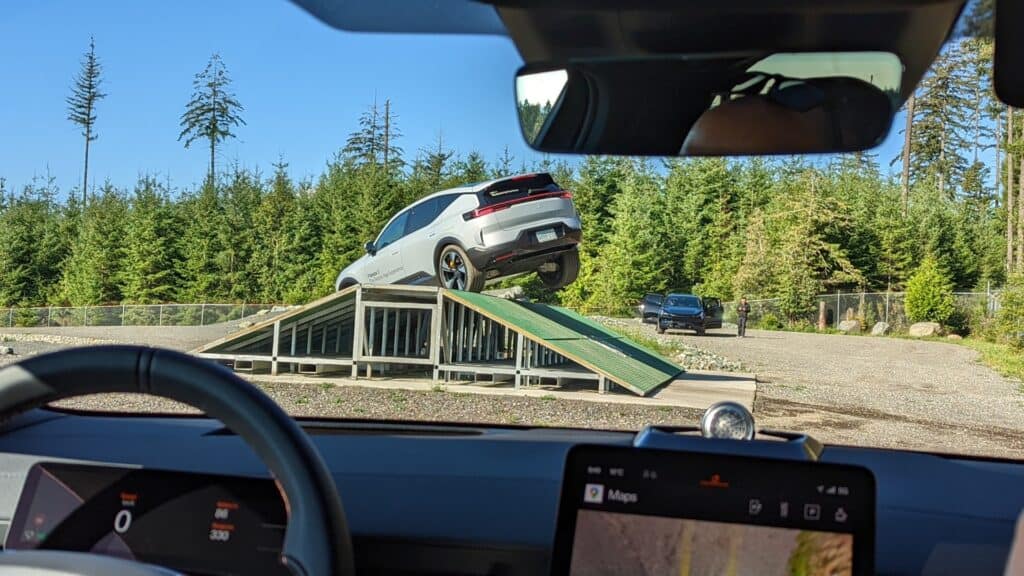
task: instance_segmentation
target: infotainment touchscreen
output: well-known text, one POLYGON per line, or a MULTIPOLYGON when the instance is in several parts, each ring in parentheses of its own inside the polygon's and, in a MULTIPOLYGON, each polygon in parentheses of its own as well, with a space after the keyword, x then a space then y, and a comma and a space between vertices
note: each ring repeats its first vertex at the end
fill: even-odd
POLYGON ((873 475, 867 469, 841 465, 618 447, 579 446, 570 450, 561 494, 552 573, 559 575, 865 575, 873 572, 875 486, 873 475))

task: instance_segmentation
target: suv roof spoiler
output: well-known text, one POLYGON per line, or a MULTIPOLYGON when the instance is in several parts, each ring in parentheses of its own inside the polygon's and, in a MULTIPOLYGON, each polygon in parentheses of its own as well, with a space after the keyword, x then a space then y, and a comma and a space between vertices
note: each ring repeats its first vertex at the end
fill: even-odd
POLYGON ((538 189, 555 184, 554 180, 550 174, 545 172, 539 173, 532 173, 506 177, 494 180, 485 184, 479 191, 484 192, 502 191, 516 189, 538 189))

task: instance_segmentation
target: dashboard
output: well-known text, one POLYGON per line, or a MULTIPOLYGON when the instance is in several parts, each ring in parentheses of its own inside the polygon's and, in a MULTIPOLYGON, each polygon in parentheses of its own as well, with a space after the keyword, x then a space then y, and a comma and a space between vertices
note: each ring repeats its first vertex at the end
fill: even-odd
POLYGON ((286 515, 283 501, 273 482, 267 479, 91 465, 44 462, 31 466, 7 535, 6 549, 46 549, 97 553, 166 567, 187 574, 290 574, 278 561, 285 531, 286 515))
MULTIPOLYGON (((574 430, 307 421, 302 423, 327 462, 342 496, 352 533, 359 574, 539 574, 551 571, 557 535, 565 535, 558 515, 565 485, 586 486, 585 470, 566 465, 584 445, 638 452, 631 433, 574 430)), ((13 548, 33 546, 31 538, 24 542, 26 523, 34 525, 38 490, 49 490, 44 471, 77 484, 63 489, 78 495, 55 514, 85 514, 80 500, 94 502, 100 523, 76 522, 86 536, 76 546, 104 546, 141 556, 167 553, 167 544, 149 548, 140 535, 150 522, 166 536, 181 530, 195 547, 183 561, 207 558, 198 573, 267 573, 277 566, 263 563, 258 554, 230 554, 230 563, 210 562, 210 555, 234 546, 274 548, 274 524, 280 523, 280 500, 264 466, 243 442, 216 422, 204 418, 91 415, 37 409, 7 423, 0 438, 0 530, 13 548), (141 533, 118 549, 115 519, 125 509, 131 510, 131 526, 141 533), (183 474, 170 492, 156 493, 166 474, 183 474), (220 519, 233 526, 226 541, 212 531, 220 519), (141 511, 150 498, 168 503, 166 510, 141 511), (80 478, 82 464, 100 468, 92 478, 80 478), (226 508, 228 518, 216 518, 220 508, 226 508)), ((817 463, 802 463, 823 471, 827 464, 849 465, 869 470, 874 479, 874 572, 881 574, 1002 574, 1016 519, 1024 504, 1024 466, 1014 462, 966 459, 911 452, 825 446, 817 463)), ((710 456, 676 452, 670 458, 710 480, 710 456)), ((763 497, 763 510, 778 513, 780 500, 763 497)), ((736 505, 749 515, 750 498, 740 493, 736 505)), ((587 508, 580 491, 577 513, 587 508)), ((814 496, 818 483, 803 487, 814 496)), ((609 491, 613 483, 607 477, 601 481, 609 491)))

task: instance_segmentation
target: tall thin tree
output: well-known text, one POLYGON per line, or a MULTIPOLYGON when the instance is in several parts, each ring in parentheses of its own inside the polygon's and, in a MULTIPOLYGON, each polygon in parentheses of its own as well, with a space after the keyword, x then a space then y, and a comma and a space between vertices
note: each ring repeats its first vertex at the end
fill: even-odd
POLYGON ((208 178, 212 182, 215 175, 216 147, 222 140, 235 137, 232 128, 246 124, 239 114, 245 110, 231 91, 231 80, 220 56, 215 53, 211 57, 204 70, 196 75, 193 81, 193 93, 180 120, 182 130, 178 138, 179 142, 184 139, 184 145, 187 149, 196 139, 205 139, 209 142, 210 161, 208 178))
POLYGON ((907 214, 910 182, 910 164, 911 146, 913 134, 913 124, 915 100, 915 94, 912 92, 906 103, 906 124, 904 132, 904 142, 902 152, 901 195, 901 209, 904 216, 907 214))
POLYGON ((82 60, 80 70, 74 79, 71 95, 65 99, 68 106, 68 119, 81 128, 85 143, 83 178, 82 195, 84 204, 87 194, 90 143, 98 138, 95 132, 96 114, 96 103, 107 95, 100 91, 102 68, 95 52, 94 39, 91 35, 89 47, 82 60))

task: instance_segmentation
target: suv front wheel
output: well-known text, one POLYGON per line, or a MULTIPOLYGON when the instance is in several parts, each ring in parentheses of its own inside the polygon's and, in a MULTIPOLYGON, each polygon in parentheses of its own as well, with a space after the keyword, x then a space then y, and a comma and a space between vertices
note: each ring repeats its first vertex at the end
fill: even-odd
POLYGON ((485 275, 474 266, 463 249, 457 245, 453 244, 442 247, 437 264, 437 278, 440 285, 446 288, 474 292, 478 292, 483 288, 485 281, 485 275))
POLYGON ((561 254, 559 258, 555 261, 557 268, 555 271, 547 272, 539 270, 537 272, 539 278, 546 288, 553 290, 558 290, 570 284, 576 280, 579 270, 579 256, 578 249, 574 248, 561 254))

